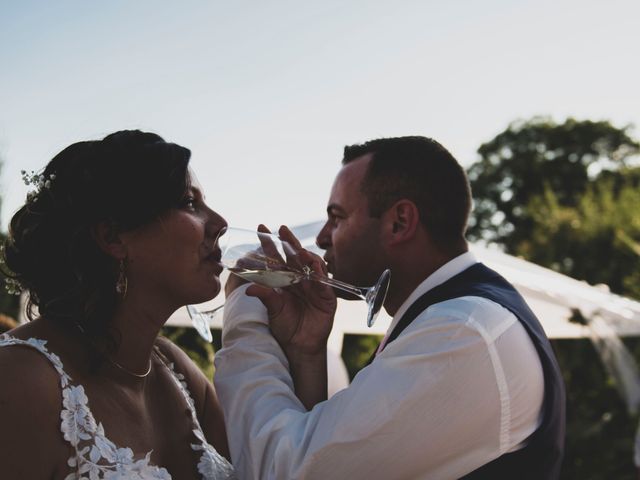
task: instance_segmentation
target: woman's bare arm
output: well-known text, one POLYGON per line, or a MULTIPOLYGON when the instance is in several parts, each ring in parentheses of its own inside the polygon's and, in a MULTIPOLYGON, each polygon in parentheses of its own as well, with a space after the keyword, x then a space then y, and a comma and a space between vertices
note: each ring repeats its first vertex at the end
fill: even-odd
POLYGON ((3 478, 63 478, 68 473, 67 460, 71 453, 70 445, 64 441, 60 428, 62 403, 60 377, 48 361, 39 353, 22 346, 9 346, 0 348, 0 413, 2 426, 0 430, 0 462, 3 478))

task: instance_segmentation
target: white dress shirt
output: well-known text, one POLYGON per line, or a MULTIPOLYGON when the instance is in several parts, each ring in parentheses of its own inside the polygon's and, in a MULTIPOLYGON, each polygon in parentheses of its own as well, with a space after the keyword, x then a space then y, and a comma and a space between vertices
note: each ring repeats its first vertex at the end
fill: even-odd
MULTIPOLYGON (((365 368, 357 374, 350 386, 307 411, 295 395, 286 357, 270 333, 266 311, 259 300, 245 295, 243 286, 230 295, 225 305, 222 349, 215 355, 215 386, 224 411, 232 460, 240 479, 453 479, 461 477, 507 452, 517 450, 540 423, 544 386, 541 363, 529 336, 513 314, 494 302, 478 297, 462 297, 433 305, 423 312, 365 368)), ((395 315, 389 332, 409 306, 424 293, 477 262, 471 253, 465 253, 451 261, 427 278, 410 296, 395 315)))

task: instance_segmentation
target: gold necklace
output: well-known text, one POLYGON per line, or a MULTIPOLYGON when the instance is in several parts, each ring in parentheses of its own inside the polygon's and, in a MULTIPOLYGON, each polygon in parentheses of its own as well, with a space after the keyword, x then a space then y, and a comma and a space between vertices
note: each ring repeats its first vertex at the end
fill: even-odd
POLYGON ((152 366, 152 362, 150 358, 149 362, 149 366, 146 372, 142 374, 139 374, 131 371, 121 365, 114 360, 108 357, 107 356, 108 361, 115 366, 124 372, 135 377, 140 378, 144 378, 148 376, 150 374, 152 366))
MULTIPOLYGON (((152 366, 152 362, 151 357, 149 361, 149 366, 146 372, 142 374, 139 374, 131 371, 121 365, 114 360, 109 357, 106 357, 109 362, 124 372, 135 377, 140 378, 145 378, 150 374, 152 366)), ((84 328, 80 324, 76 323, 75 324, 82 334, 86 334, 84 328)))

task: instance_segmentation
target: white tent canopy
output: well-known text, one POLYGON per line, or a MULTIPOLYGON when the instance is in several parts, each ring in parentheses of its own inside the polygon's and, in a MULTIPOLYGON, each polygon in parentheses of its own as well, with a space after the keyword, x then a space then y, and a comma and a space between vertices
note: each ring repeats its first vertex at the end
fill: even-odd
MULTIPOLYGON (((581 338, 590 336, 590 328, 570 321, 575 308, 586 318, 597 316, 605 321, 618 336, 629 336, 640 335, 640 302, 610 293, 606 286, 594 286, 505 253, 493 248, 473 244, 469 246, 477 259, 498 272, 511 282, 524 297, 541 322, 549 338, 581 338)), ((391 318, 382 311, 375 325, 371 329, 366 326, 366 305, 360 301, 348 301, 340 300, 332 334, 341 343, 342 334, 384 334, 389 325, 391 318)), ((324 222, 313 222, 292 229, 305 246, 314 250, 314 239, 324 222)), ((170 325, 191 325, 186 309, 180 309, 169 320, 170 325)), ((218 298, 200 307, 204 309, 210 309, 223 303, 222 294, 218 298)), ((221 328, 221 315, 212 322, 212 328, 221 328)))

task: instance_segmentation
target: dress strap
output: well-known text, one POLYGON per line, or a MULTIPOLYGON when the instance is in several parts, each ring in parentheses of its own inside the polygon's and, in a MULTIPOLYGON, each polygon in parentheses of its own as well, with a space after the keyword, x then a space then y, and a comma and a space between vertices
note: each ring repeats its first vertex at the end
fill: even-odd
POLYGON ((175 370, 174 363, 170 361, 163 355, 159 355, 162 362, 170 372, 171 376, 178 388, 182 393, 189 407, 191 414, 194 428, 192 432, 199 442, 190 444, 193 451, 200 452, 201 456, 197 468, 203 479, 207 479, 212 478, 212 474, 216 473, 213 477, 217 478, 232 479, 236 479, 233 466, 212 447, 207 441, 196 414, 195 403, 188 388, 184 375, 175 370))
MULTIPOLYGON (((195 403, 191 395, 186 382, 185 377, 183 374, 176 371, 174 363, 167 360, 162 354, 161 358, 162 362, 169 371, 174 382, 182 394, 189 407, 194 427, 193 432, 198 439, 204 444, 207 443, 205 438, 196 413, 195 403)), ((200 450, 200 446, 196 445, 192 445, 192 448, 200 450)))
POLYGON ((46 347, 47 341, 35 338, 30 338, 26 340, 19 339, 7 334, 0 334, 0 347, 16 345, 29 347, 38 351, 44 355, 51 363, 59 375, 61 388, 64 389, 71 383, 72 379, 64 370, 63 364, 60 358, 55 354, 48 351, 46 347))

